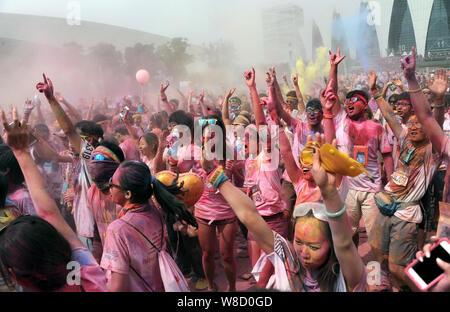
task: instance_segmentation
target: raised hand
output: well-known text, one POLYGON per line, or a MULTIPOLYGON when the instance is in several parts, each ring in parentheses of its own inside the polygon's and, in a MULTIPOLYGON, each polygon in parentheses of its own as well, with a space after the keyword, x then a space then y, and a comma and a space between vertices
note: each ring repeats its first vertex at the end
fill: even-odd
MULTIPOLYGON (((321 165, 320 154, 316 147, 315 149, 314 147, 313 165, 311 173, 316 183, 321 189, 329 187, 336 187, 336 175, 332 173, 327 172, 321 165)), ((314 142, 319 144, 319 146, 325 143, 325 138, 324 134, 316 133, 314 142)), ((332 146, 336 147, 336 140, 333 140, 332 146)), ((307 138, 310 140, 312 139, 307 138)))
POLYGON ((416 56, 416 48, 412 46, 411 54, 401 59, 401 67, 403 70, 405 78, 410 79, 415 77, 416 56))
POLYGON ((252 71, 248 70, 244 72, 244 78, 248 87, 254 87, 255 85, 255 70, 252 66, 252 71))
POLYGON ((267 85, 269 88, 274 86, 275 84, 275 77, 268 72, 267 71, 265 80, 267 84, 267 85))
POLYGON ((204 101, 204 97, 205 93, 204 88, 201 93, 199 95, 199 99, 198 100, 199 102, 203 102, 204 101))
POLYGON ((43 77, 44 82, 39 82, 36 86, 37 90, 45 95, 48 100, 53 99, 54 99, 54 90, 53 85, 51 79, 46 77, 44 72, 43 77))
POLYGON ((298 86, 298 74, 294 74, 296 75, 292 77, 292 81, 294 85, 294 86, 298 86))
POLYGON ((338 98, 331 87, 326 89, 325 89, 321 92, 320 99, 324 112, 331 113, 332 109, 336 104, 338 100, 338 98))
POLYGON ((337 65, 346 57, 345 55, 341 56, 340 53, 340 47, 338 47, 338 50, 336 54, 332 53, 330 49, 329 51, 330 59, 330 64, 333 65, 337 65))
POLYGON ((437 98, 444 98, 446 91, 448 87, 448 74, 446 70, 444 69, 436 69, 435 71, 434 80, 431 84, 429 83, 428 87, 435 96, 437 98))
POLYGON ((6 133, 6 142, 12 150, 17 151, 27 151, 29 147, 29 132, 30 130, 26 122, 26 121, 19 122, 17 109, 13 107, 13 121, 11 125, 9 123, 3 110, 1 110, 1 116, 2 120, 6 133))
POLYGON ((24 110, 27 111, 31 112, 35 107, 35 105, 32 101, 27 98, 27 100, 25 102, 24 110))
POLYGON ((369 88, 371 91, 375 91, 377 90, 376 81, 377 83, 377 78, 376 74, 374 70, 372 70, 370 71, 369 80, 369 88))
POLYGON ((165 94, 166 89, 169 87, 169 81, 166 81, 165 84, 165 86, 162 82, 160 88, 160 92, 161 94, 165 94))
POLYGON ((236 89, 237 88, 234 88, 230 89, 226 96, 226 98, 230 98, 234 93, 236 89))

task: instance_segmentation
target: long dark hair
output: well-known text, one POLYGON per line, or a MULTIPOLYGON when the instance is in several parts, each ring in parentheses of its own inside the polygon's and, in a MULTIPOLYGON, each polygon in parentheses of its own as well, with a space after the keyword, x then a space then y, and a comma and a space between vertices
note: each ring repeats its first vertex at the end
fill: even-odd
POLYGON ((132 195, 130 201, 132 203, 144 204, 148 202, 149 198, 154 194, 156 199, 166 214, 174 216, 176 219, 185 221, 193 226, 198 227, 196 220, 188 210, 185 204, 174 195, 182 194, 182 185, 178 186, 176 180, 168 187, 156 179, 152 180, 151 172, 148 166, 142 162, 129 160, 124 162, 119 166, 120 174, 118 179, 121 187, 125 190, 130 191, 132 195))
POLYGON ((10 147, 6 144, 0 144, 0 171, 5 173, 9 168, 9 172, 7 174, 11 182, 17 185, 21 185, 24 181, 23 173, 19 164, 13 152, 10 147))
MULTIPOLYGON (((223 156, 223 160, 224 162, 227 158, 226 159, 227 151, 228 147, 227 142, 226 130, 225 125, 222 119, 219 115, 208 115, 201 118, 204 119, 213 119, 217 120, 217 121, 216 125, 220 127, 222 132, 223 137, 222 138, 223 156)), ((203 136, 204 130, 207 128, 208 124, 206 124, 202 126, 202 138, 203 136)))
MULTIPOLYGON (((333 241, 332 237, 331 230, 328 223, 320 220, 318 220, 320 225, 321 230, 325 235, 327 239, 330 244, 330 250, 329 255, 327 260, 317 271, 317 279, 321 292, 333 292, 335 284, 339 275, 340 269, 339 263, 335 254, 333 241)), ((295 231, 295 226, 299 220, 303 220, 311 218, 315 218, 312 211, 309 211, 307 215, 300 217, 296 217, 294 225, 294 229, 295 231)), ((306 271, 304 267, 300 264, 300 275, 302 283, 306 275, 306 271)))
POLYGON ((9 276, 8 269, 12 269, 17 279, 17 280, 31 284, 33 288, 43 291, 54 291, 63 287, 66 283, 68 271, 66 266, 71 260, 71 247, 65 238, 49 223, 40 217, 34 216, 20 216, 9 224, 5 230, 0 235, 0 249, 1 273, 8 286, 13 287, 9 276))

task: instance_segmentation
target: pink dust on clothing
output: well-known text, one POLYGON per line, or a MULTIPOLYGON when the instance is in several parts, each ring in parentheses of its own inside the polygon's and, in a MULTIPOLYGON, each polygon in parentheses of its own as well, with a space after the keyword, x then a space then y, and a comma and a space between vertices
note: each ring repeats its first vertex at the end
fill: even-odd
POLYGON ((7 195, 5 208, 10 209, 12 215, 16 218, 22 215, 37 215, 30 195, 27 189, 23 188, 18 188, 13 192, 7 195))
POLYGON ((177 155, 178 155, 178 162, 177 167, 180 173, 183 173, 191 171, 200 175, 203 170, 201 166, 202 148, 194 144, 190 144, 190 145, 183 148, 179 148, 177 155))
POLYGON ((273 170, 262 168, 262 162, 267 161, 270 165, 270 159, 264 160, 264 154, 260 153, 256 159, 248 158, 245 163, 246 170, 245 185, 249 188, 258 188, 258 194, 253 194, 252 199, 255 204, 257 209, 261 216, 270 216, 281 212, 286 209, 286 205, 281 196, 280 172, 277 168, 273 170))
POLYGON ((76 261, 81 265, 80 272, 81 282, 81 286, 77 285, 66 285, 56 292, 107 292, 106 279, 105 274, 101 268, 87 248, 77 248, 72 250, 72 261, 76 261))
MULTIPOLYGON (((205 188, 203 193, 200 199, 195 205, 195 217, 196 217, 212 221, 228 219, 236 217, 232 209, 220 193, 220 192, 207 182, 207 174, 202 168, 200 174, 205 184, 205 188)), ((224 169, 224 173, 227 177, 231 177, 231 171, 224 169)))
POLYGON ((119 145, 123 152, 125 157, 125 160, 134 160, 139 161, 140 159, 140 154, 136 147, 135 143, 134 143, 133 139, 129 138, 127 139, 119 145))
POLYGON ((158 259, 158 251, 138 232, 123 220, 137 228, 157 247, 165 250, 166 246, 164 238, 166 231, 162 218, 154 204, 142 205, 142 209, 127 212, 122 218, 115 220, 108 226, 101 263, 101 267, 107 271, 107 277, 110 276, 110 271, 128 275, 129 292, 145 292, 150 291, 163 292, 164 288, 161 276, 158 259), (150 290, 134 270, 153 288, 150 290))
POLYGON ((114 221, 117 217, 120 208, 117 208, 116 204, 112 200, 110 194, 106 195, 99 190, 94 183, 89 190, 88 193, 87 205, 93 216, 101 239, 102 245, 104 245, 107 229, 108 225, 114 221))
POLYGON ((299 179, 298 183, 294 185, 295 190, 297 198, 296 199, 295 206, 302 203, 311 202, 318 202, 322 201, 322 199, 320 189, 318 186, 311 186, 306 179, 299 179))
POLYGON ((373 182, 364 174, 348 179, 349 183, 349 188, 354 190, 366 192, 376 192, 382 190, 382 184, 377 152, 379 151, 383 154, 392 152, 392 147, 389 143, 389 139, 387 133, 381 125, 370 120, 366 120, 361 122, 355 122, 348 118, 342 120, 344 123, 344 131, 340 134, 348 137, 339 141, 347 141, 350 157, 354 158, 353 153, 355 146, 364 146, 368 147, 367 156, 367 162, 365 168, 373 178, 375 181, 373 182))

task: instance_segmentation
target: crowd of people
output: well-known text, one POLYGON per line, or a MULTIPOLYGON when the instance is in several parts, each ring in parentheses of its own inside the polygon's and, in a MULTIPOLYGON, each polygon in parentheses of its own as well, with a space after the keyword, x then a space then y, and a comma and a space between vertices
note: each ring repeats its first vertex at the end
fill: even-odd
MULTIPOLYGON (((327 80, 308 82, 307 95, 300 91, 298 74, 279 83, 275 67, 260 75, 266 85, 256 87, 257 74, 254 69, 244 72, 242 82, 249 92, 236 92, 235 88, 221 95, 190 91, 186 94, 177 89, 178 98, 168 99, 169 82, 162 83, 156 106, 139 96, 125 96, 116 104, 105 99, 73 105, 55 90, 51 79, 45 76, 36 86, 48 103, 41 103, 39 97, 27 101, 20 117, 17 108, 1 112, 4 131, 0 144, 0 287, 2 291, 97 291, 154 292, 202 290, 219 291, 215 279, 217 253, 222 261, 229 291, 236 291, 237 273, 235 247, 237 234, 244 236, 252 269, 247 276, 256 279, 255 288, 288 291, 360 292, 365 291, 418 291, 417 287, 405 273, 406 266, 416 259, 428 257, 430 245, 436 241, 440 202, 450 202, 447 164, 450 153, 448 141, 450 122, 448 72, 437 68, 433 75, 416 72, 414 47, 412 53, 401 60, 402 71, 338 74, 338 66, 346 57, 330 51, 330 72, 327 80), (367 232, 371 260, 380 263, 379 283, 369 283, 367 265, 359 253, 360 234, 367 232), (201 194, 194 203, 185 199, 200 189, 201 194), (163 183, 169 174, 176 177, 171 183, 163 183), (79 266, 72 275, 69 262, 79 266), (200 186, 188 181, 201 180, 200 186)), ((437 261, 446 274, 430 291, 450 291, 450 263, 437 261)))

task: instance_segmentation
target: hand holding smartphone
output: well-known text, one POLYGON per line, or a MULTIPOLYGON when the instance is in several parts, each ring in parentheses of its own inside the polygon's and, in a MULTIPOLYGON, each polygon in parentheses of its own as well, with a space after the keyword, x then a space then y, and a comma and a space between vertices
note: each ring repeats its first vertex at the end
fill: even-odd
POLYGON ((420 257, 421 259, 416 259, 404 269, 407 275, 421 291, 427 291, 441 280, 446 277, 446 274, 442 268, 437 264, 436 259, 438 258, 447 263, 450 263, 450 242, 448 238, 443 238, 431 247, 429 253, 430 257, 420 257))

